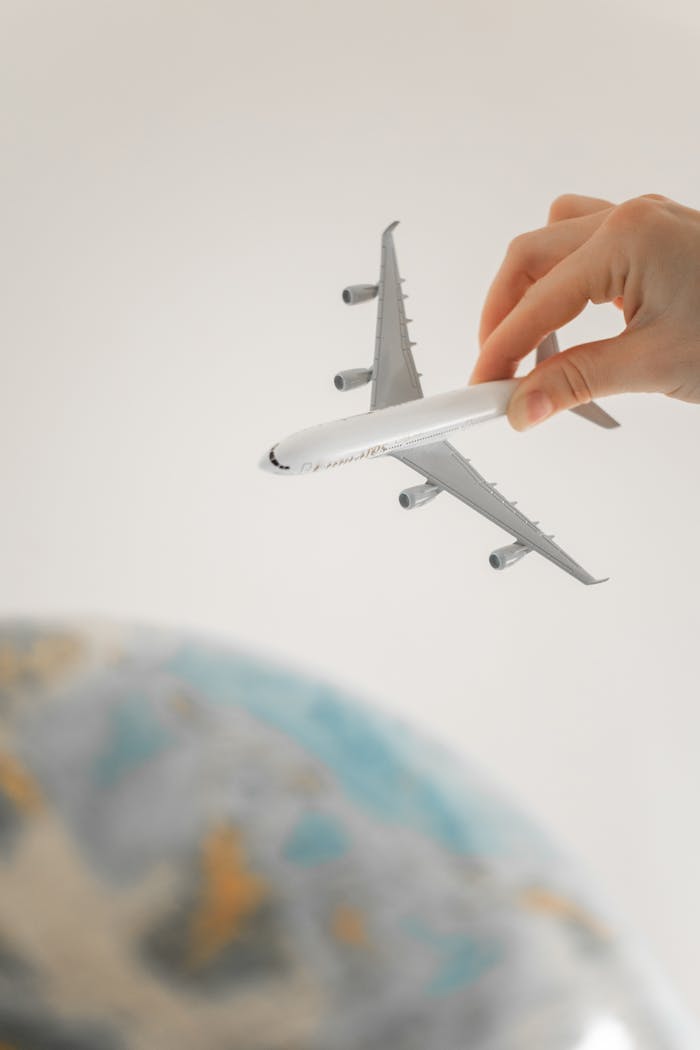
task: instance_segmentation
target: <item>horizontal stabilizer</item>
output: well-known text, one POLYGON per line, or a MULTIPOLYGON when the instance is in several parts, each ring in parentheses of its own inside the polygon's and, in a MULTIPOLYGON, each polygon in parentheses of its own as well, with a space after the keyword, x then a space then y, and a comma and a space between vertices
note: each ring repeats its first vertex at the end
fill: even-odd
MULTIPOLYGON (((585 419, 605 429, 612 429, 621 425, 595 402, 585 404, 576 406, 570 410, 585 419)), ((538 364, 550 358, 560 351, 556 332, 552 332, 541 342, 537 348, 536 363, 538 364)))
POLYGON ((586 404, 575 406, 571 411, 597 425, 607 429, 612 429, 621 425, 611 416, 595 402, 591 402, 586 404))

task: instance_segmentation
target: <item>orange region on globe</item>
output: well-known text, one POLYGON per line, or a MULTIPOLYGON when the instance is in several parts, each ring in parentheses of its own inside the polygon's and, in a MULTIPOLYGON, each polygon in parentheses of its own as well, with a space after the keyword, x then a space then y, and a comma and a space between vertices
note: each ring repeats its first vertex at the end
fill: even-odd
MULTIPOLYGON (((0 646, 0 688, 12 686, 20 676, 22 667, 22 658, 16 646, 10 643, 5 643, 0 646)), ((0 1044, 0 1050, 4 1050, 3 1044, 0 1044)))
POLYGON ((525 905, 534 911, 561 919, 573 921, 599 938, 607 941, 610 936, 608 932, 597 919, 582 908, 579 904, 544 887, 532 887, 522 893, 522 898, 525 905))
POLYGON ((0 645, 0 688, 14 687, 22 678, 32 675, 46 682, 59 678, 69 669, 77 663, 83 652, 83 646, 79 639, 70 635, 57 635, 36 639, 28 650, 8 642, 0 645))
POLYGON ((38 677, 47 682, 59 678, 67 671, 76 664, 82 655, 83 646, 78 638, 71 635, 55 635, 38 638, 34 643, 27 661, 29 667, 38 677))
POLYGON ((28 814, 34 813, 40 809, 42 804, 42 795, 38 785, 32 776, 17 759, 7 753, 0 752, 0 791, 19 809, 28 814))
POLYGON ((331 926, 332 933, 335 939, 344 944, 357 947, 366 946, 368 942, 366 923, 363 913, 359 909, 344 905, 336 908, 333 912, 331 926))
POLYGON ((224 826, 215 830, 205 839, 202 849, 202 869, 203 883, 200 902, 191 920, 190 933, 190 962, 193 967, 200 967, 210 962, 233 940, 238 936, 248 920, 256 913, 266 896, 265 883, 248 868, 245 852, 238 833, 232 827, 224 826))

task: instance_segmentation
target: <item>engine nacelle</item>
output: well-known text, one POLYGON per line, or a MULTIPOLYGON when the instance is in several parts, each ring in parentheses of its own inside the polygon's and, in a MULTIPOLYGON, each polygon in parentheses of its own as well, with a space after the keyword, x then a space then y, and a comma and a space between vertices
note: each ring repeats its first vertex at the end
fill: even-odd
POLYGON ((372 375, 372 369, 362 368, 358 368, 338 372, 334 378, 334 386, 340 391, 345 391, 365 385, 370 382, 372 375))
POLYGON ((343 302, 349 305, 353 305, 370 300, 376 297, 378 293, 378 285, 362 284, 364 285, 354 285, 346 287, 342 293, 343 302))
POLYGON ((531 551, 531 548, 523 543, 517 541, 512 544, 493 551, 489 557, 489 563, 491 567, 497 570, 503 570, 514 564, 531 551))
POLYGON ((426 504, 432 500, 442 491, 440 487, 427 482, 426 483, 403 490, 399 495, 399 502, 402 508, 407 509, 413 509, 426 504))

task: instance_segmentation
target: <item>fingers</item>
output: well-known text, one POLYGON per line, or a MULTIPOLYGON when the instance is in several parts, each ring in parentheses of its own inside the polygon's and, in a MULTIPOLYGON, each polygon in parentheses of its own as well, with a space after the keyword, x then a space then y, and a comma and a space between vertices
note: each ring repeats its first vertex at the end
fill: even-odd
POLYGON ((655 337, 648 330, 628 330, 617 337, 574 347, 545 361, 522 379, 508 405, 508 418, 515 430, 524 430, 559 412, 610 394, 631 391, 648 391, 658 389, 658 369, 654 364, 655 337))
MULTIPOLYGON (((673 394, 688 387, 688 346, 697 344, 697 323, 687 324, 688 311, 675 306, 687 288, 685 274, 696 273, 700 247, 695 225, 697 214, 652 193, 614 206, 605 199, 568 195, 557 199, 551 207, 548 226, 515 239, 489 291, 482 316, 481 334, 482 350, 471 380, 480 382, 513 376, 520 361, 550 333, 574 319, 590 303, 612 302, 623 308, 628 328, 618 337, 575 347, 540 364, 517 387, 507 411, 515 429, 524 429, 551 415, 608 394, 625 391, 656 391, 673 394), (679 338, 677 320, 669 319, 669 303, 685 322, 679 338)), ((690 313, 696 318, 697 285, 693 283, 690 313)))
POLYGON ((572 218, 594 214, 601 211, 610 209, 614 206, 612 202, 604 199, 574 194, 565 194, 555 199, 550 208, 548 222, 553 223, 572 218))
POLYGON ((492 284, 483 307, 479 333, 482 355, 477 364, 472 381, 482 381, 486 378, 504 378, 493 372, 492 363, 483 352, 487 340, 494 330, 522 298, 530 287, 544 276, 558 263, 588 240, 604 221, 607 211, 598 211, 590 214, 560 220, 549 226, 518 237, 511 243, 505 259, 492 284))
POLYGON ((472 378, 476 382, 513 377, 520 360, 528 354, 546 335, 572 320, 582 311, 590 300, 604 301, 596 298, 597 286, 608 285, 605 260, 601 258, 602 248, 592 252, 587 241, 583 246, 566 257, 532 286, 486 340, 472 378), (598 257, 592 263, 591 255, 598 257))
POLYGON ((483 351, 484 345, 493 331, 521 299, 531 285, 537 281, 566 256, 577 248, 598 229, 614 205, 605 199, 572 194, 559 196, 551 205, 547 227, 519 236, 511 243, 505 259, 491 285, 485 301, 480 322, 479 337, 482 353, 475 367, 470 382, 477 382, 506 377, 483 351))

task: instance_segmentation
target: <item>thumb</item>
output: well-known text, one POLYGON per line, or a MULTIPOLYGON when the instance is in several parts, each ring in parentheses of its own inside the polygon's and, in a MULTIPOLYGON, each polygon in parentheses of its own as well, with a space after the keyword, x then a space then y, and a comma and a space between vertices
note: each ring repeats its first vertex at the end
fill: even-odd
POLYGON ((627 330, 617 337, 575 346, 546 360, 521 380, 510 401, 508 408, 508 420, 517 431, 525 430, 559 412, 607 395, 635 390, 654 390, 646 365, 649 356, 643 350, 649 338, 640 332, 627 330))

